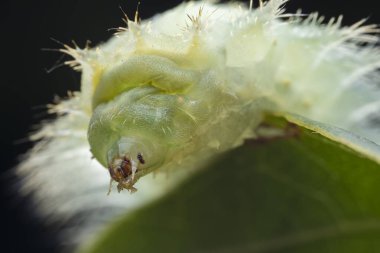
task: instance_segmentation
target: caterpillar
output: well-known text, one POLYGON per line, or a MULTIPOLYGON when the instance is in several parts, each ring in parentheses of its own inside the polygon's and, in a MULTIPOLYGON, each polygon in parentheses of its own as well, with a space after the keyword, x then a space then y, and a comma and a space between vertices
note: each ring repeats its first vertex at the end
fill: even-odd
POLYGON ((52 108, 51 112, 60 115, 56 120, 43 126, 31 139, 40 141, 19 166, 18 173, 23 179, 22 192, 34 191, 42 213, 71 216, 78 212, 106 208, 123 211, 134 208, 161 194, 174 185, 175 180, 168 184, 163 178, 152 178, 152 172, 181 171, 191 167, 198 167, 210 158, 239 145, 247 138, 257 138, 255 130, 267 112, 283 115, 293 115, 344 129, 380 144, 379 121, 380 94, 379 83, 380 51, 376 46, 378 29, 373 25, 365 25, 361 21, 349 27, 342 27, 340 18, 324 23, 316 13, 306 16, 284 13, 285 0, 270 0, 256 9, 240 3, 187 2, 145 21, 126 19, 127 27, 119 29, 109 41, 94 48, 65 47, 61 51, 73 57, 67 64, 82 73, 81 90, 52 108), (135 193, 137 183, 139 191, 133 195, 111 194, 107 199, 103 194, 109 182, 116 182, 118 191, 127 190, 135 193))

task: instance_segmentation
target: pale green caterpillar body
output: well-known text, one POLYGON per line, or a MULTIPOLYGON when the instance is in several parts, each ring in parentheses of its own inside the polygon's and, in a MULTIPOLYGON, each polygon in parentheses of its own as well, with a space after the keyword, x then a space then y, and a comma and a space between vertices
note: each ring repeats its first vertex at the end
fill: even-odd
POLYGON ((362 26, 361 22, 349 27, 341 27, 339 18, 324 24, 316 14, 303 19, 298 15, 285 15, 282 8, 285 0, 272 0, 256 9, 251 9, 240 3, 216 4, 209 2, 188 2, 146 21, 139 22, 128 20, 128 28, 122 28, 110 41, 92 49, 66 47, 63 51, 76 58, 70 63, 74 68, 82 71, 82 89, 70 99, 55 107, 55 111, 68 113, 44 127, 37 136, 49 139, 47 143, 40 144, 41 148, 36 148, 19 168, 20 174, 27 175, 24 186, 25 191, 35 190, 46 212, 56 211, 65 215, 101 206, 112 207, 135 207, 151 198, 151 192, 163 192, 163 180, 144 177, 138 185, 139 190, 135 195, 112 194, 105 201, 104 191, 110 178, 102 167, 108 169, 112 180, 118 182, 118 190, 127 189, 132 191, 137 180, 151 172, 179 171, 184 168, 199 167, 202 162, 242 143, 245 138, 256 138, 255 128, 261 123, 264 112, 269 112, 282 115, 296 115, 344 129, 369 139, 380 144, 380 133, 375 121, 379 118, 380 94, 379 84, 380 50, 374 46, 377 38, 373 33, 377 31, 375 26, 362 26), (82 202, 67 209, 59 205, 60 201, 82 202), (52 175, 61 176, 59 182, 48 180, 52 175), (91 162, 89 149, 96 160, 91 162), (87 203, 86 195, 94 196, 87 203), (68 190, 66 182, 72 183, 68 190))

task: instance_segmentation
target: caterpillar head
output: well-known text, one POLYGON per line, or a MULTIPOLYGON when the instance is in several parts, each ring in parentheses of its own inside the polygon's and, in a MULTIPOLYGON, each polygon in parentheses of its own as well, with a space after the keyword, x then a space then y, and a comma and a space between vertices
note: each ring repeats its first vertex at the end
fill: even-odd
POLYGON ((186 141, 194 130, 195 124, 193 119, 188 115, 188 111, 184 111, 184 105, 193 104, 191 100, 187 102, 180 99, 177 95, 171 94, 166 94, 153 87, 147 86, 132 89, 122 93, 110 101, 97 106, 92 115, 88 131, 88 138, 92 153, 94 156, 104 167, 109 169, 111 180, 118 182, 118 190, 126 189, 132 191, 136 190, 133 187, 139 178, 157 169, 169 158, 169 150, 180 148, 182 144, 186 141))

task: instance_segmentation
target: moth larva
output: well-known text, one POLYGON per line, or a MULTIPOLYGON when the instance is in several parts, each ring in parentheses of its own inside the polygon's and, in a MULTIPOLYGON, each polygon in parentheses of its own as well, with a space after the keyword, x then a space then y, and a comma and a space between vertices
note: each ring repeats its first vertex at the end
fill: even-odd
MULTIPOLYGON (((270 0, 258 9, 251 9, 239 3, 215 4, 208 2, 188 2, 146 21, 139 22, 128 20, 128 27, 120 29, 111 40, 95 48, 71 48, 67 46, 62 51, 72 56, 74 60, 67 63, 82 72, 82 90, 53 109, 57 112, 65 114, 43 128, 35 137, 51 139, 46 143, 42 143, 19 168, 20 173, 28 176, 24 186, 25 191, 37 188, 40 199, 54 199, 63 192, 73 198, 91 189, 104 193, 106 181, 101 166, 108 169, 112 180, 118 183, 118 190, 134 190, 134 184, 143 176, 153 171, 174 169, 200 163, 206 159, 241 144, 244 138, 255 137, 254 128, 260 124, 263 112, 269 111, 274 113, 286 115, 291 113, 345 129, 380 143, 379 129, 374 122, 379 118, 380 94, 378 85, 380 60, 380 50, 375 46, 377 27, 372 25, 364 26, 359 22, 350 27, 341 27, 340 20, 322 24, 317 15, 311 15, 304 19, 295 14, 286 20, 283 7, 285 0, 270 0), (89 149, 97 161, 89 165, 89 149), (60 181, 50 182, 51 175, 60 176, 60 181), (91 165, 92 177, 88 177, 91 165), (72 189, 66 185, 72 181, 72 189)), ((77 209, 99 204, 96 200, 77 209)), ((64 208, 53 206, 67 212, 64 208)))

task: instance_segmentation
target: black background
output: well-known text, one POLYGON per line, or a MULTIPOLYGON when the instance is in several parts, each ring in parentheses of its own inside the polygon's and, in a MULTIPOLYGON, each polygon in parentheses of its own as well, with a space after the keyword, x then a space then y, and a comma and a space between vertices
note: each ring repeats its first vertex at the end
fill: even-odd
MULTIPOLYGON (((15 179, 12 175, 12 168, 17 163, 18 155, 24 153, 32 144, 23 141, 34 124, 44 117, 44 105, 52 101, 55 95, 65 96, 68 90, 78 90, 80 75, 67 67, 61 67, 48 74, 46 70, 55 65, 58 60, 62 61, 60 54, 41 50, 43 48, 61 48, 59 44, 50 38, 69 44, 74 39, 80 47, 85 45, 86 40, 90 40, 94 45, 109 38, 112 33, 109 28, 123 26, 121 7, 127 13, 129 17, 133 17, 137 4, 137 0, 68 0, 64 1, 52 0, 25 0, 23 1, 8 1, 2 2, 0 21, 2 38, 0 51, 1 71, 0 92, 1 96, 0 115, 1 164, 0 185, 1 189, 0 226, 0 246, 2 252, 57 252, 62 249, 57 236, 58 232, 62 227, 57 224, 46 224, 43 220, 36 217, 28 199, 18 197, 15 193, 15 179)), ((293 0, 286 7, 291 13, 302 7, 305 13, 316 11, 330 18, 344 13, 344 24, 348 25, 368 16, 368 23, 380 23, 379 15, 375 0, 370 1, 325 0, 321 1, 293 0)), ((163 1, 141 0, 140 14, 143 19, 172 7, 181 2, 172 0, 163 1)))

